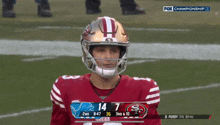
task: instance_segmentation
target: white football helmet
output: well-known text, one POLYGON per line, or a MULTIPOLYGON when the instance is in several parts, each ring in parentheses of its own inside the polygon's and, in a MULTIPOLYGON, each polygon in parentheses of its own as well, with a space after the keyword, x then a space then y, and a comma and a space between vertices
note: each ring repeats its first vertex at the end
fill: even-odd
POLYGON ((104 17, 100 17, 96 20, 91 22, 85 29, 82 35, 81 36, 81 43, 83 54, 82 60, 88 69, 106 78, 108 78, 119 74, 126 70, 127 62, 127 57, 128 49, 129 45, 130 45, 128 36, 126 32, 121 23, 120 23, 113 18, 105 16, 104 17), (101 60, 117 61, 117 65, 113 68, 103 68, 103 66, 98 66, 97 62, 95 61, 99 58, 94 58, 91 53, 92 49, 91 48, 98 45, 108 45, 119 46, 121 50, 119 59, 99 59, 101 60))

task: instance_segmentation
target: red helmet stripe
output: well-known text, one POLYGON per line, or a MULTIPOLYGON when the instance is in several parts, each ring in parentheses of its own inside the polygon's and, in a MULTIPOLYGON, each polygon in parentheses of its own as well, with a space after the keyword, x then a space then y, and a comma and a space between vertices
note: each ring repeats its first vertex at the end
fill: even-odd
POLYGON ((112 37, 115 38, 115 31, 116 33, 115 26, 115 21, 111 19, 112 29, 112 37))
POLYGON ((107 37, 107 27, 105 18, 102 18, 103 27, 104 33, 104 37, 107 37))

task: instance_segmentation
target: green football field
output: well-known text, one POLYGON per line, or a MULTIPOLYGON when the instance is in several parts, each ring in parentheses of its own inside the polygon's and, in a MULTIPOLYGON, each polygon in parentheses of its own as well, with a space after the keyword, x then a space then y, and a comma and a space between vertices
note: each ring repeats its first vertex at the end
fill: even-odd
POLYGON ((81 60, 81 54, 78 54, 78 48, 71 49, 70 43, 77 44, 84 27, 93 20, 101 16, 110 16, 115 18, 125 26, 131 42, 130 56, 128 68, 123 74, 139 77, 149 77, 153 79, 158 83, 161 93, 161 101, 158 110, 159 114, 205 114, 212 115, 211 119, 181 119, 183 120, 165 119, 161 120, 163 125, 219 125, 220 107, 219 109, 220 99, 220 77, 220 13, 220 2, 207 0, 203 1, 157 0, 136 0, 139 5, 146 9, 146 15, 122 16, 119 2, 118 0, 104 1, 101 3, 102 14, 94 15, 85 15, 85 1, 79 0, 50 0, 51 8, 53 14, 53 18, 45 18, 37 17, 37 6, 34 1, 24 0, 19 0, 15 6, 16 13, 17 17, 13 19, 0 17, 0 103, 0 125, 45 125, 50 123, 51 111, 50 91, 56 78, 62 75, 82 75, 90 72, 84 65, 81 60), (162 7, 167 6, 211 6, 211 12, 179 12, 167 13, 163 12, 162 7), (134 51, 137 45, 133 43, 141 43, 142 47, 140 47, 134 51))

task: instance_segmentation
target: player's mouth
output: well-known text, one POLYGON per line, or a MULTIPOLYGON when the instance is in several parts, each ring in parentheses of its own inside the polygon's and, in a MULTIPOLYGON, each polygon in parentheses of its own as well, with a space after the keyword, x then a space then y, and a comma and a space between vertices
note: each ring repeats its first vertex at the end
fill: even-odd
POLYGON ((115 65, 111 64, 103 64, 103 67, 106 68, 115 68, 115 65))

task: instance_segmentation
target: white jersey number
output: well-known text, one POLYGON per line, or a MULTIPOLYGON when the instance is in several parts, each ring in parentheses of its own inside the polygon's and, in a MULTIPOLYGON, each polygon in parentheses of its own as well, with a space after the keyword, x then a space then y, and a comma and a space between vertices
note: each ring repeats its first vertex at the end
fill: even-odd
MULTIPOLYGON (((145 80, 149 82, 153 79, 147 78, 145 78, 133 77, 134 80, 145 80)), ((157 84, 154 80, 154 84, 157 85, 157 84)))
POLYGON ((61 77, 64 79, 77 79, 81 76, 76 75, 78 76, 71 76, 65 75, 61 77))

